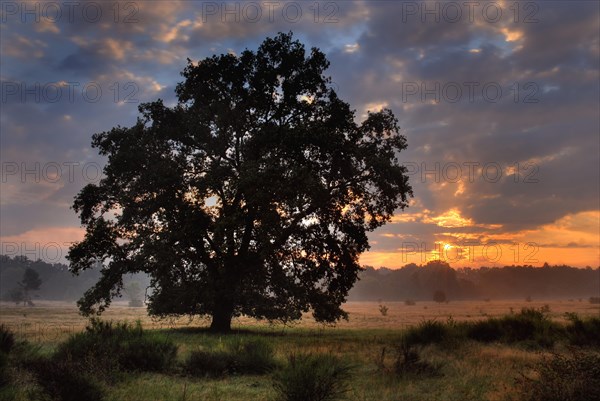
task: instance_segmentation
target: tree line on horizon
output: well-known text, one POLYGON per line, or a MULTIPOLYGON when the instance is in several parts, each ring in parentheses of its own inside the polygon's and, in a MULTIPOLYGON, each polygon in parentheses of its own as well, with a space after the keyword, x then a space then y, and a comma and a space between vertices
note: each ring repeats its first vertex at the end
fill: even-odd
MULTIPOLYGON (((529 265, 521 266, 467 268, 452 268, 449 264, 442 261, 432 261, 424 265, 408 264, 398 269, 391 269, 384 267, 377 269, 366 265, 359 275, 359 280, 349 294, 348 301, 432 301, 435 291, 442 291, 446 296, 448 301, 478 299, 527 298, 536 299, 559 298, 587 299, 600 296, 600 268, 594 269, 590 267, 583 269, 564 265, 535 267, 529 265)), ((42 284, 33 296, 37 299, 61 301, 76 301, 100 276, 100 267, 82 272, 77 276, 73 275, 66 264, 45 262, 39 259, 35 261, 23 256, 0 255, 0 300, 10 301, 10 294, 23 278, 25 272, 30 269, 38 273, 42 284)), ((145 288, 149 283, 149 278, 143 274, 124 278, 128 286, 145 288)))
POLYGON ((588 267, 583 269, 565 265, 551 266, 545 263, 541 268, 530 265, 516 265, 500 267, 454 268, 444 261, 434 260, 424 265, 408 264, 398 269, 391 269, 384 267, 377 269, 371 266, 366 266, 359 276, 359 280, 350 293, 349 301, 384 301, 432 300, 435 291, 443 291, 449 301, 456 300, 466 300, 521 299, 528 300, 558 298, 586 299, 600 296, 600 267, 595 269, 588 267))
MULTIPOLYGON (((38 299, 56 301, 76 301, 91 287, 96 283, 100 276, 101 265, 96 266, 96 268, 82 272, 77 275, 73 275, 66 264, 60 263, 49 263, 40 259, 32 260, 25 256, 16 256, 0 255, 0 300, 5 301, 16 302, 15 290, 19 288, 27 271, 34 271, 38 276, 41 284, 28 297, 38 299)), ((135 301, 133 306, 141 306, 140 303, 143 299, 143 291, 149 284, 149 278, 144 275, 128 275, 124 280, 124 300, 135 301)))

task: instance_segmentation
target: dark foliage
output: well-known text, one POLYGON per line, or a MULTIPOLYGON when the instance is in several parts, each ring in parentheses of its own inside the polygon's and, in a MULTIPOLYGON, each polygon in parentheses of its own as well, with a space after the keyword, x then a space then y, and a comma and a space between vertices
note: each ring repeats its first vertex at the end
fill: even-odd
POLYGON ((344 396, 349 390, 348 384, 352 376, 352 366, 329 354, 305 354, 290 356, 288 365, 274 375, 274 387, 278 395, 278 399, 282 401, 330 401, 337 400, 344 396))
MULTIPOLYGON (((376 269, 368 267, 359 274, 360 279, 350 293, 349 298, 354 301, 375 301, 382 299, 389 301, 402 301, 409 299, 420 301, 430 301, 434 292, 439 289, 446 294, 448 299, 455 300, 469 299, 482 300, 513 298, 524 299, 529 295, 534 299, 549 298, 589 298, 590 294, 598 293, 600 286, 600 271, 596 269, 583 269, 566 266, 547 266, 543 267, 521 266, 509 266, 494 268, 483 267, 479 268, 452 268, 449 264, 442 261, 431 261, 424 265, 409 264, 399 269, 392 270, 384 268, 376 269)), ((599 301, 600 297, 595 297, 599 301)))
POLYGON ((439 303, 443 303, 447 301, 447 298, 446 293, 440 290, 436 290, 433 295, 433 299, 434 301, 439 303))
POLYGON ((189 373, 196 376, 209 376, 216 377, 231 374, 262 374, 271 371, 276 365, 272 346, 264 340, 254 339, 256 340, 239 340, 232 342, 225 350, 203 351, 195 351, 191 353, 185 364, 185 370, 189 373))
POLYGON ((468 339, 483 342, 500 342, 512 344, 518 343, 527 347, 540 348, 551 348, 557 340, 566 340, 580 336, 581 340, 593 344, 592 338, 597 331, 596 325, 597 321, 592 319, 585 323, 573 323, 570 327, 572 333, 570 338, 567 334, 568 330, 557 323, 551 321, 543 309, 523 308, 519 313, 496 318, 490 318, 473 322, 455 322, 451 319, 447 322, 431 320, 424 321, 416 326, 408 328, 405 334, 405 340, 409 346, 434 344, 459 345, 468 339))
POLYGON ((455 329, 453 324, 440 322, 433 320, 426 320, 413 327, 410 327, 406 332, 404 336, 404 341, 408 346, 417 345, 439 344, 454 339, 455 335, 455 329))
POLYGON ((538 364, 534 368, 537 378, 524 374, 516 381, 523 400, 532 401, 600 401, 600 354, 593 352, 584 352, 573 349, 570 356, 555 354, 551 358, 546 357, 538 364))
POLYGON ((566 327, 566 334, 570 343, 575 346, 588 346, 600 348, 600 318, 597 317, 584 319, 579 318, 576 314, 569 314, 568 317, 570 322, 566 327))
POLYGON ((490 342, 521 343, 527 346, 536 347, 548 348, 553 346, 556 340, 564 337, 564 330, 559 324, 552 322, 546 314, 541 310, 537 310, 533 308, 523 308, 520 313, 499 318, 490 318, 486 320, 477 322, 464 324, 468 337, 474 340, 484 342, 490 342))
POLYGON ((501 320, 494 318, 490 318, 486 320, 477 321, 467 325, 467 333, 468 337, 474 340, 481 342, 494 342, 498 341, 503 337, 504 333, 501 320))
POLYGON ((5 324, 0 324, 0 352, 4 352, 5 354, 9 353, 15 344, 15 339, 14 334, 5 324))
POLYGON ((97 319, 92 319, 90 324, 84 332, 73 335, 64 343, 59 346, 55 355, 55 361, 73 361, 84 365, 91 370, 100 371, 110 376, 114 372, 121 370, 132 371, 165 371, 171 367, 176 357, 177 348, 171 340, 158 334, 149 334, 144 332, 139 322, 135 325, 124 323, 103 322, 97 319))
POLYGON ((399 375, 406 378, 409 377, 421 378, 441 376, 441 367, 422 360, 417 346, 412 343, 405 337, 401 342, 397 349, 397 358, 394 364, 394 372, 399 375))
POLYGON ((141 105, 139 122, 131 128, 117 127, 108 132, 94 134, 92 146, 108 159, 101 182, 83 187, 72 205, 86 229, 85 239, 70 248, 68 258, 75 273, 89 269, 100 259, 105 265, 100 279, 78 303, 85 315, 103 311, 123 288, 122 275, 144 271, 151 276, 152 294, 147 301, 151 315, 211 315, 213 330, 229 331, 232 317, 242 314, 265 319, 286 321, 299 319, 303 312, 311 311, 317 321, 332 322, 348 316, 341 308, 361 269, 357 257, 369 247, 367 233, 385 224, 397 210, 406 208, 412 192, 405 167, 399 164, 398 153, 406 148, 406 138, 399 134, 398 121, 390 110, 372 113, 359 125, 349 105, 340 99, 323 72, 330 66, 324 54, 315 47, 309 51, 289 33, 266 39, 256 51, 245 50, 238 56, 231 54, 209 57, 195 64, 190 61, 182 74, 185 80, 177 86, 178 105, 167 108, 161 100, 141 105))
POLYGON ((8 365, 8 356, 5 352, 1 351, 0 352, 0 388, 5 385, 9 382, 8 365))
POLYGON ((58 361, 53 359, 42 357, 37 357, 26 362, 26 368, 33 373, 38 383, 53 400, 62 401, 103 401, 105 394, 104 387, 92 373, 81 369, 81 365, 68 361, 58 361))
POLYGON ((204 376, 217 377, 232 373, 235 369, 235 356, 226 351, 201 351, 193 351, 185 362, 185 370, 190 374, 196 376, 204 376))

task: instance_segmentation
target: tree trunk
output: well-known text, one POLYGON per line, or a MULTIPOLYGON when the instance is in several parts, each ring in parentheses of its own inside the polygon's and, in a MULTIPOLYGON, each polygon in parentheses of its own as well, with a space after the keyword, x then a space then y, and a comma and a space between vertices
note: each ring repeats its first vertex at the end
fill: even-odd
POLYGON ((218 307, 220 308, 216 308, 212 315, 212 320, 210 330, 214 332, 230 332, 231 328, 232 312, 230 308, 218 307))

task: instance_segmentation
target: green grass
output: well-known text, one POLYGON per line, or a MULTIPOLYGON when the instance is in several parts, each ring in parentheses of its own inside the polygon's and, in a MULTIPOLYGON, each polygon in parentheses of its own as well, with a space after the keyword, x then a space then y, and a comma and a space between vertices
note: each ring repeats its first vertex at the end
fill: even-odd
MULTIPOLYGON (((155 330, 143 330, 144 336, 173 344, 178 349, 170 367, 162 371, 125 370, 118 380, 100 383, 107 401, 221 400, 257 400, 274 401, 279 396, 275 384, 289 365, 289 355, 326 355, 354 366, 343 395, 347 400, 416 401, 444 400, 455 401, 524 401, 514 382, 522 372, 528 372, 553 353, 568 354, 571 344, 585 345, 581 352, 588 353, 598 351, 598 318, 568 318, 565 323, 540 317, 537 313, 524 312, 503 317, 481 318, 483 323, 455 321, 446 317, 422 319, 420 323, 403 329, 385 328, 350 328, 288 327, 281 331, 266 325, 246 325, 243 329, 228 335, 213 334, 202 328, 175 328, 155 330), (225 370, 219 375, 203 374, 193 375, 186 371, 186 362, 196 353, 249 355, 247 360, 259 368, 225 370), (553 333, 552 346, 531 348, 527 344, 530 339, 517 333, 553 333), (402 342, 411 337, 412 351, 417 353, 418 359, 411 359, 398 371, 403 355, 402 342), (479 324, 490 332, 492 339, 472 338, 470 330, 479 324), (516 331, 516 341, 507 341, 506 330, 516 331), (503 327, 504 319, 517 320, 516 329, 512 326, 503 327)), ((9 382, 0 392, 0 400, 30 400, 43 390, 29 373, 16 367, 16 360, 34 357, 52 358, 59 354, 69 339, 61 338, 26 350, 21 344, 22 337, 17 334, 4 372, 9 382)), ((124 336, 138 336, 136 325, 129 325, 124 336)), ((87 340, 78 340, 71 348, 75 349, 82 344, 87 345, 87 340)), ((121 325, 113 325, 110 337, 120 330, 121 325)))

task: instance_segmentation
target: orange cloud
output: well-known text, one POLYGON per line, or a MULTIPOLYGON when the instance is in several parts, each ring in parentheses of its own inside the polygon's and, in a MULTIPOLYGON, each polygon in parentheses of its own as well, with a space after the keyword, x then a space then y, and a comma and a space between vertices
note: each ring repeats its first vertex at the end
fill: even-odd
POLYGON ((47 227, 34 229, 18 235, 0 237, 1 249, 0 253, 10 256, 24 255, 33 260, 41 259, 51 263, 65 263, 65 257, 68 251, 69 246, 74 242, 80 241, 84 238, 85 230, 79 227, 47 227))

